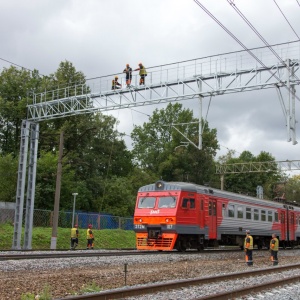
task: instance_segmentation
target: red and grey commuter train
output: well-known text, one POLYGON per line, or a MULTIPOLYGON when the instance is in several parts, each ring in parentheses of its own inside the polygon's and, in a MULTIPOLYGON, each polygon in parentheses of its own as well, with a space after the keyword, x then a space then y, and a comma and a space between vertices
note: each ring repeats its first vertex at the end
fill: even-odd
POLYGON ((243 247, 246 230, 250 230, 254 240, 254 246, 260 249, 268 246, 273 232, 277 235, 282 247, 293 247, 300 244, 300 207, 284 201, 265 200, 240 194, 233 193, 204 186, 183 182, 172 182, 156 181, 158 182, 141 187, 138 192, 134 216, 134 229, 136 233, 136 246, 138 250, 173 250, 184 251, 188 249, 195 249, 199 250, 209 247, 214 247, 222 245, 235 245, 243 247))

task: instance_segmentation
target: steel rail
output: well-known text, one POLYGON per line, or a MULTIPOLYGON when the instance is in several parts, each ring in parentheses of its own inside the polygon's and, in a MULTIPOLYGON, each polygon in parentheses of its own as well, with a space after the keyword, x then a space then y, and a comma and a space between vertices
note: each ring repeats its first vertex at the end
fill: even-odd
POLYGON ((244 287, 240 289, 235 290, 228 292, 221 293, 204 297, 196 298, 193 300, 225 300, 236 299, 236 297, 241 297, 247 295, 264 291, 275 288, 276 287, 285 285, 300 281, 300 275, 296 275, 298 276, 295 276, 278 280, 272 281, 265 283, 249 287, 244 287))
POLYGON ((36 259, 41 259, 62 258, 70 258, 83 256, 87 257, 112 256, 117 256, 138 255, 146 255, 155 254, 155 252, 151 251, 138 252, 136 251, 128 251, 106 252, 101 252, 88 250, 83 252, 81 252, 77 251, 64 253, 56 253, 58 252, 53 253, 35 254, 36 253, 30 254, 14 254, 0 255, 0 261, 9 260, 15 260, 36 259))
MULTIPOLYGON (((139 296, 159 292, 165 292, 168 290, 177 289, 185 287, 189 287, 197 285, 214 283, 243 278, 252 276, 256 276, 270 274, 276 272, 285 271, 293 269, 300 268, 300 263, 295 265, 290 265, 280 266, 268 269, 262 269, 251 271, 234 273, 218 276, 172 281, 166 283, 152 284, 146 286, 132 287, 128 287, 120 289, 107 291, 85 295, 76 296, 72 296, 64 298, 57 298, 54 300, 67 300, 90 299, 98 300, 119 299, 123 299, 127 297, 139 296)), ((282 280, 274 281, 256 286, 256 287, 249 287, 246 293, 252 292, 257 288, 257 292, 271 287, 280 282, 281 284, 288 283, 300 280, 300 275, 282 280)), ((239 290, 231 291, 227 293, 217 294, 195 299, 196 300, 220 299, 221 300, 230 299, 237 296, 233 293, 241 293, 246 289, 244 288, 239 290)))
MULTIPOLYGON (((172 251, 136 251, 138 250, 132 251, 119 251, 107 252, 91 250, 81 250, 83 251, 77 250, 79 251, 74 251, 59 253, 61 252, 47 253, 41 253, 35 254, 37 253, 27 254, 0 254, 0 261, 13 260, 38 259, 50 259, 55 258, 59 259, 64 258, 71 258, 84 256, 87 257, 100 257, 123 256, 146 255, 167 255, 165 254, 184 255, 199 254, 199 251, 188 251, 184 252, 172 251)), ((235 249, 210 249, 201 251, 201 254, 205 253, 226 252, 241 252, 240 247, 235 249)))

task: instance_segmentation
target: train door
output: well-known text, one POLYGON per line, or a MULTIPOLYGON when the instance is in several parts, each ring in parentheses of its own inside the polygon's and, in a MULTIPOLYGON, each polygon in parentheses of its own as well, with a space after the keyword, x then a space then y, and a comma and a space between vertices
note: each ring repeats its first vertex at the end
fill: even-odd
POLYGON ((198 197, 199 206, 198 213, 198 225, 199 223, 200 228, 204 228, 205 221, 204 208, 204 197, 198 195, 197 197, 198 197))
POLYGON ((295 215, 294 211, 289 211, 289 239, 290 241, 294 241, 295 239, 295 215))
POLYGON ((208 217, 209 223, 208 221, 209 231, 209 239, 217 239, 217 200, 214 198, 209 198, 208 205, 208 217))
POLYGON ((287 239, 287 235, 286 232, 287 234, 286 223, 286 214, 285 210, 282 210, 280 213, 281 230, 281 240, 284 241, 287 239))

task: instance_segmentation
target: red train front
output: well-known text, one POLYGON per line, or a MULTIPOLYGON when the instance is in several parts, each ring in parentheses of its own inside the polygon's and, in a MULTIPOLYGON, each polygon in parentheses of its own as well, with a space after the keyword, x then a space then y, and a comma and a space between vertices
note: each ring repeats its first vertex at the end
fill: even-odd
POLYGON ((267 247, 272 233, 276 234, 279 238, 281 246, 292 246, 300 244, 300 208, 292 206, 287 203, 280 203, 232 193, 184 182, 167 182, 159 181, 139 188, 136 204, 134 218, 134 229, 136 233, 136 247, 140 250, 173 250, 184 251, 188 248, 200 250, 208 246, 227 245, 238 245, 242 247, 246 229, 251 230, 257 248, 267 247))
POLYGON ((204 219, 203 210, 195 209, 197 193, 193 186, 188 187, 183 183, 184 189, 182 189, 179 183, 174 184, 160 181, 153 184, 139 188, 134 217, 134 225, 136 236, 137 249, 142 250, 169 250, 176 249, 183 252, 186 248, 192 248, 199 249, 203 248, 204 234, 204 219))

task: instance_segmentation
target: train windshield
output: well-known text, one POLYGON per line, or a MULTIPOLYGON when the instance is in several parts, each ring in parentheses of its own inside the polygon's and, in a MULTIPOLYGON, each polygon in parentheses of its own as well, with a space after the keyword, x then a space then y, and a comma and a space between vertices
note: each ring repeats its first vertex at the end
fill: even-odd
POLYGON ((139 198, 138 207, 139 208, 154 208, 155 204, 155 202, 156 198, 154 197, 141 197, 143 198, 139 198))
POLYGON ((158 206, 158 208, 174 208, 176 205, 176 198, 174 197, 168 196, 164 196, 166 197, 159 197, 158 206))

